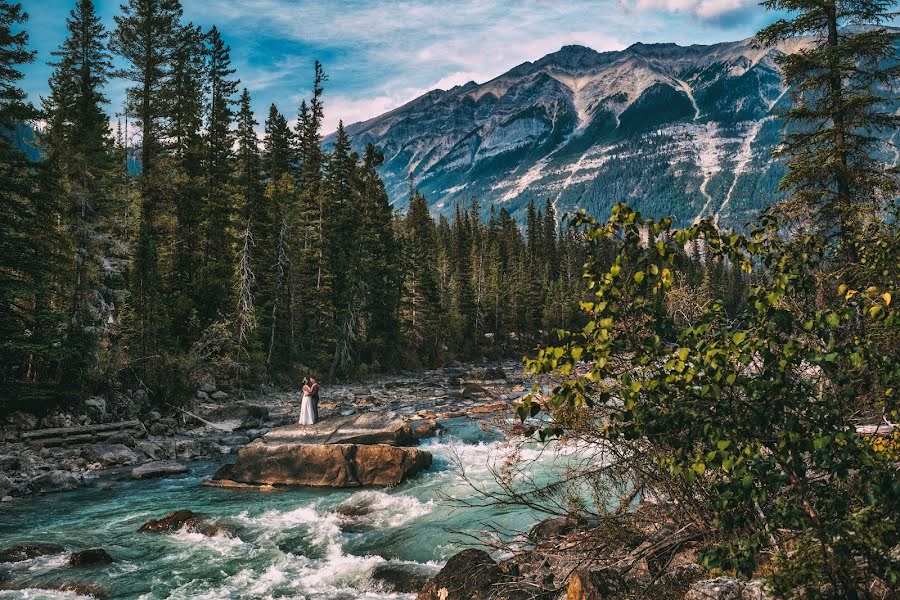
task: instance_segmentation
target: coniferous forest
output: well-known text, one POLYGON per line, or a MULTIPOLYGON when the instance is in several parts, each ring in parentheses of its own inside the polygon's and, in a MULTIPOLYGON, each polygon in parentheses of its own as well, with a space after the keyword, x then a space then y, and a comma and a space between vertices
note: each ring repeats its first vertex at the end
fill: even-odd
POLYGON ((203 376, 242 388, 295 381, 302 373, 316 372, 332 380, 483 356, 519 355, 577 321, 587 245, 550 203, 529 207, 524 229, 502 208, 485 211, 474 197, 457 207, 453 221, 433 219, 411 180, 407 213, 393 211, 377 170, 384 156, 371 145, 360 155, 352 151, 342 126, 328 152, 321 145, 327 76, 321 63, 310 61, 311 95, 297 107, 269 106, 260 141, 251 95, 232 66, 229 45, 215 26, 207 31, 183 20, 178 0, 130 0, 115 18, 115 30, 106 31, 91 0, 78 0, 67 21, 68 37, 54 54, 49 94, 38 107, 29 105, 21 88, 21 66, 35 59, 28 47, 28 18, 20 4, 0 2, 3 92, 0 102, 3 206, 0 277, 2 382, 11 405, 33 407, 115 388, 144 389, 155 399, 169 401, 203 376), (126 106, 111 107, 104 90, 116 79, 128 82, 126 106), (36 138, 27 144, 13 135, 24 123, 38 123, 36 138), (114 57, 127 66, 114 70, 114 57))

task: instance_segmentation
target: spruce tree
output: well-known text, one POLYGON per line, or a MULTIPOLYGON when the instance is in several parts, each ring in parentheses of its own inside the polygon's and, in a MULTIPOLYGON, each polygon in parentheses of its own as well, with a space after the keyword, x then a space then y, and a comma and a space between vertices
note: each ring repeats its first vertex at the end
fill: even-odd
POLYGON ((356 155, 351 153, 350 144, 341 121, 338 128, 336 138, 328 164, 323 196, 325 200, 327 225, 327 254, 328 268, 333 273, 331 293, 335 316, 334 329, 334 349, 329 371, 330 379, 338 372, 346 372, 355 360, 359 349, 361 312, 367 291, 367 280, 362 276, 361 267, 363 237, 361 230, 361 218, 356 177, 356 155))
POLYGON ((200 230, 205 192, 205 150, 203 137, 204 93, 206 66, 205 36, 200 27, 189 23, 180 29, 173 57, 172 74, 169 83, 170 117, 168 122, 167 135, 172 145, 172 166, 175 173, 172 183, 175 211, 174 254, 169 286, 171 290, 172 333, 178 349, 184 349, 199 335, 198 306, 204 301, 197 283, 202 257, 201 234, 200 230))
POLYGON ((69 317, 68 345, 74 358, 66 362, 67 381, 84 385, 96 374, 98 343, 113 309, 119 301, 120 274, 114 266, 124 260, 124 256, 117 256, 118 241, 115 237, 113 217, 120 212, 119 202, 114 193, 117 171, 109 129, 109 119, 102 106, 108 102, 102 90, 112 70, 111 58, 106 46, 107 35, 91 0, 79 0, 67 21, 68 36, 54 56, 56 60, 50 82, 50 96, 43 101, 43 111, 48 124, 40 138, 45 152, 45 165, 51 172, 60 193, 60 218, 70 243, 72 276, 67 302, 69 317))
POLYGON ((320 145, 322 120, 324 115, 323 84, 327 79, 320 63, 315 61, 313 92, 309 106, 302 102, 296 132, 300 164, 298 173, 299 205, 294 217, 295 225, 292 229, 294 239, 291 244, 295 256, 293 260, 292 295, 293 345, 299 348, 303 360, 312 365, 327 365, 331 356, 334 319, 331 290, 332 284, 332 271, 328 261, 325 231, 328 216, 326 205, 329 197, 323 188, 323 169, 325 157, 320 145))
POLYGON ((201 232, 203 250, 200 283, 201 296, 203 300, 200 316, 201 326, 207 326, 228 316, 230 312, 231 287, 237 231, 243 231, 244 223, 240 220, 230 187, 234 156, 234 133, 233 129, 235 97, 239 80, 231 78, 235 71, 231 66, 230 49, 224 42, 217 28, 213 27, 207 34, 208 63, 207 68, 208 102, 206 112, 205 142, 206 150, 205 162, 206 192, 203 204, 201 232))
MULTIPOLYGON (((262 171, 258 143, 255 128, 257 124, 253 115, 249 91, 245 88, 240 98, 237 119, 237 147, 234 178, 235 198, 241 220, 245 223, 244 241, 242 247, 241 259, 249 262, 240 269, 246 276, 246 270, 251 271, 253 286, 245 292, 253 297, 254 328, 258 324, 258 339, 264 340, 270 337, 272 303, 275 299, 276 229, 272 203, 265 194, 262 182, 262 171)), ((255 347, 256 338, 251 340, 245 335, 245 339, 255 347)), ((244 323, 239 311, 238 325, 244 323)), ((242 286, 250 280, 243 276, 242 286)), ((248 343, 247 353, 252 347, 248 343)))
POLYGON ((384 161, 384 156, 370 144, 365 148, 361 172, 361 203, 362 221, 360 234, 362 250, 360 272, 365 281, 364 316, 367 352, 366 361, 387 367, 396 364, 399 341, 399 326, 398 315, 401 291, 400 254, 394 230, 393 215, 385 187, 376 170, 384 161))
POLYGON ((893 0, 765 0, 763 7, 788 14, 758 33, 758 42, 766 48, 802 37, 805 48, 801 51, 779 55, 776 60, 795 99, 795 105, 785 113, 785 126, 789 128, 777 153, 787 159, 788 172, 779 186, 800 203, 799 210, 820 232, 846 240, 858 233, 882 202, 895 202, 897 185, 896 175, 876 156, 882 143, 877 136, 878 131, 893 131, 900 126, 900 117, 888 111, 897 94, 891 91, 900 76, 896 47, 900 32, 883 26, 895 17, 893 0))
POLYGON ((283 174, 291 172, 295 159, 296 153, 293 135, 284 116, 279 111, 273 103, 270 107, 269 114, 265 122, 265 137, 262 161, 262 167, 270 182, 277 182, 283 174))
MULTIPOLYGON (((51 204, 56 196, 48 184, 45 170, 29 163, 26 156, 13 146, 11 136, 16 126, 34 118, 36 114, 19 84, 23 75, 20 67, 34 60, 34 52, 27 50, 28 34, 22 27, 28 18, 21 5, 0 1, 0 195, 4 199, 0 204, 0 292, 0 383, 13 382, 41 383, 58 376, 54 368, 63 357, 64 349, 60 315, 53 305, 59 300, 56 268, 62 244, 57 235, 53 217, 58 208, 51 204)), ((30 397, 28 393, 21 389, 0 394, 6 399, 30 397)))
POLYGON ((160 265, 162 257, 168 253, 165 231, 168 207, 164 205, 166 173, 160 167, 159 161, 165 149, 165 124, 169 115, 168 88, 180 28, 181 6, 179 0, 131 0, 121 8, 122 14, 115 17, 116 27, 111 40, 111 49, 122 57, 128 66, 119 74, 134 83, 127 91, 127 111, 141 131, 140 151, 139 202, 134 211, 135 219, 132 247, 132 262, 128 278, 127 313, 124 317, 123 327, 128 336, 128 349, 133 367, 143 385, 153 385, 169 375, 163 365, 167 340, 169 314, 163 296, 163 273, 160 265))
POLYGON ((435 225, 429 213, 426 200, 419 192, 413 192, 406 217, 403 222, 402 248, 403 264, 403 294, 401 304, 401 326, 404 338, 409 345, 410 359, 420 364, 430 365, 437 359, 440 336, 438 326, 441 309, 434 252, 436 246, 435 225))

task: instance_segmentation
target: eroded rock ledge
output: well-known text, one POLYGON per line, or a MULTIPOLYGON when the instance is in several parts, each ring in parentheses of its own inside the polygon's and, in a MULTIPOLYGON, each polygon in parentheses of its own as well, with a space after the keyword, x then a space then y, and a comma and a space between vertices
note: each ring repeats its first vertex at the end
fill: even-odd
POLYGON ((236 464, 225 465, 214 474, 208 485, 227 487, 241 487, 241 483, 257 486, 303 486, 348 488, 370 486, 383 487, 397 485, 406 478, 428 468, 432 461, 431 453, 417 449, 384 445, 330 444, 275 444, 255 443, 240 450, 236 464))

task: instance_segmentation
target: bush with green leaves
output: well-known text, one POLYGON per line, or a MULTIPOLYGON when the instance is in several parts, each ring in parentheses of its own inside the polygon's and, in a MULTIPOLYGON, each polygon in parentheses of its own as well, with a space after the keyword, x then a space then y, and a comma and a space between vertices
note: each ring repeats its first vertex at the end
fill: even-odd
MULTIPOLYGON (((896 312, 898 248, 896 226, 886 222, 872 223, 866 243, 858 243, 859 263, 832 270, 832 258, 843 252, 813 232, 786 232, 786 223, 774 210, 761 218, 756 229, 747 235, 723 233, 706 220, 683 230, 672 229, 670 219, 652 221, 620 204, 604 225, 581 213, 575 221, 593 243, 617 243, 616 260, 585 264, 589 299, 581 304, 590 319, 582 331, 559 331, 560 345, 541 349, 526 365, 531 374, 555 374, 558 385, 544 402, 535 390, 517 407, 521 417, 581 409, 594 416, 595 435, 612 443, 640 445, 654 457, 660 476, 652 482, 675 482, 652 492, 673 502, 700 503, 711 542, 702 554, 705 566, 747 575, 769 572, 773 591, 784 596, 865 598, 873 589, 896 590, 900 581, 900 468, 854 429, 861 417, 895 419, 898 413, 900 321, 896 312), (665 298, 689 259, 686 246, 724 259, 731 268, 745 271, 750 294, 738 314, 727 316, 721 300, 713 300, 691 324, 672 317, 665 298), (863 289, 846 283, 874 281, 863 289)), ((541 435, 566 436, 565 419, 543 421, 541 435)), ((636 486, 645 475, 635 471, 636 486)))

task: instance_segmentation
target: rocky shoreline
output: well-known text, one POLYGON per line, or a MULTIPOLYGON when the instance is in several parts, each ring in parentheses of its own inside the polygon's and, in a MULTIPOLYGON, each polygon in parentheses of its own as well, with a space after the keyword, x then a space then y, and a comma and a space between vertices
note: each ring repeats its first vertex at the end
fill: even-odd
MULTIPOLYGON (((14 413, 0 426, 0 501, 8 503, 37 494, 68 491, 83 487, 113 485, 116 480, 175 476, 187 471, 186 463, 196 460, 224 460, 275 429, 296 423, 301 399, 298 392, 270 392, 245 400, 232 400, 230 394, 209 382, 199 388, 191 400, 165 414, 150 409, 143 389, 131 393, 126 401, 113 401, 94 396, 75 407, 39 417, 22 412, 14 413)), ((479 366, 452 364, 438 370, 379 377, 370 382, 325 386, 319 411, 323 420, 363 414, 384 415, 392 413, 408 424, 416 438, 440 432, 439 420, 460 417, 483 418, 505 410, 526 391, 528 384, 522 379, 520 362, 508 362, 479 366)))

